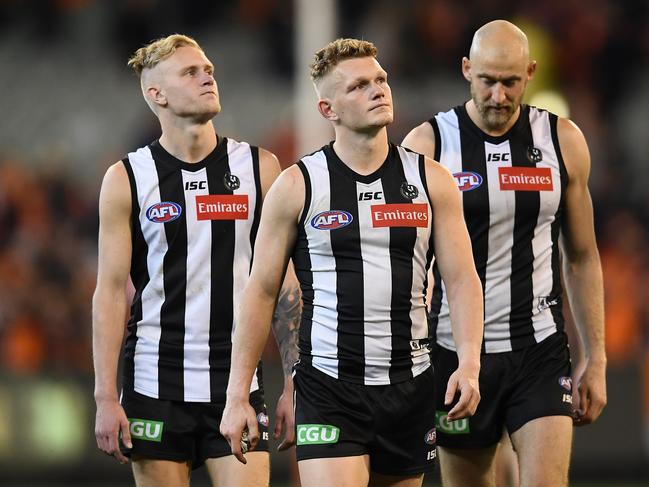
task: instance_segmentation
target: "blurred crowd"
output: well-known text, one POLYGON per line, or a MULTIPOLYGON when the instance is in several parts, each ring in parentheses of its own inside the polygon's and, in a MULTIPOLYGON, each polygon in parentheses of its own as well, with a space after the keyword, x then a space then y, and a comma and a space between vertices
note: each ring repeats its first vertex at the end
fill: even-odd
MULTIPOLYGON (((531 94, 542 89, 557 90, 569 102, 570 114, 588 137, 593 160, 591 187, 596 217, 596 228, 605 276, 607 348, 611 367, 638 366, 644 371, 646 415, 649 419, 649 201, 646 196, 649 174, 646 156, 649 152, 649 4, 644 0, 545 0, 409 0, 396 2, 385 0, 337 1, 340 34, 367 38, 382 46, 381 59, 391 72, 414 81, 453 75, 459 84, 459 60, 467 52, 472 31, 489 19, 504 18, 515 20, 529 33, 534 56, 539 60, 538 78, 530 87, 531 94)), ((98 176, 93 182, 76 179, 65 171, 0 153, 0 371, 12 374, 91 374, 91 301, 96 270, 98 176)), ((85 11, 100 8, 109 13, 103 33, 112 42, 120 63, 142 43, 172 32, 187 32, 200 37, 236 25, 259 34, 257 48, 265 50, 264 75, 289 80, 297 73, 293 61, 293 2, 286 0, 122 0, 108 3, 97 0, 6 0, 0 3, 0 30, 21 26, 29 43, 55 43, 71 33, 70 21, 85 11)), ((295 160, 290 129, 277 123, 258 143, 276 151, 284 162, 295 160)), ((398 142, 408 129, 422 121, 419 114, 400 113, 400 121, 391 136, 398 142)), ((432 92, 416 103, 430 107, 428 116, 450 104, 432 92)), ((149 129, 133 138, 149 136, 149 129)))

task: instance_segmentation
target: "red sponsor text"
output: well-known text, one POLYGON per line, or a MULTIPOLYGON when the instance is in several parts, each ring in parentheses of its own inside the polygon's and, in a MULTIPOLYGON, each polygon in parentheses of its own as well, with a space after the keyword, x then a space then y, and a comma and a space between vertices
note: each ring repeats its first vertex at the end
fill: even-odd
POLYGON ((403 204, 391 204, 371 205, 372 223, 373 227, 377 228, 382 227, 428 227, 428 209, 426 203, 407 203, 403 204))
POLYGON ((550 168, 524 167, 498 167, 500 190, 529 191, 553 191, 553 182, 550 168))
POLYGON ((248 218, 248 195, 201 195, 196 197, 197 220, 244 220, 248 218))

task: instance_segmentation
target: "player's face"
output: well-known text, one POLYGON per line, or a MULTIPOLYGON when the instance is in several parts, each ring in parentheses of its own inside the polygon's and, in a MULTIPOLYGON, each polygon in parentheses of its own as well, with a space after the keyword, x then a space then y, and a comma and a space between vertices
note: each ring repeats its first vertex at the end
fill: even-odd
POLYGON ((479 59, 471 62, 471 96, 483 123, 488 130, 495 131, 503 129, 508 123, 512 117, 517 112, 524 94, 527 83, 531 76, 529 63, 522 61, 510 63, 502 59, 479 59))
POLYGON ((375 58, 371 57, 346 59, 337 65, 331 74, 334 78, 334 92, 331 102, 332 109, 338 115, 340 124, 355 131, 370 131, 382 128, 389 124, 393 121, 393 108, 391 90, 387 80, 387 75, 375 58))
POLYGON ((214 77, 214 67, 201 50, 187 46, 178 48, 171 56, 164 60, 164 75, 162 83, 162 87, 168 103, 168 108, 178 116, 184 118, 191 118, 200 123, 210 120, 220 112, 221 108, 217 84, 214 77))

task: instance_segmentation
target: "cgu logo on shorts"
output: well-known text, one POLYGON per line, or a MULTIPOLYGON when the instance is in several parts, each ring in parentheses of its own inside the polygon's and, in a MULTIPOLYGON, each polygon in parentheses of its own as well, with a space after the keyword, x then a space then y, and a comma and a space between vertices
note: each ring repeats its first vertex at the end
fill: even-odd
POLYGON ((201 195, 196 197, 197 220, 244 220, 248 219, 248 195, 201 195))
POLYGON ((482 184, 483 180, 482 176, 477 173, 468 171, 466 172, 462 172, 454 173, 453 176, 455 179, 459 190, 463 192, 473 190, 477 188, 482 184))
POLYGON ((550 168, 534 167, 499 167, 498 172, 500 189, 506 191, 510 190, 519 191, 553 191, 553 182, 550 168))
POLYGON ((468 434, 470 431, 469 426, 469 422, 468 418, 465 418, 454 421, 448 421, 447 416, 448 413, 445 411, 436 411, 436 425, 437 429, 447 434, 468 434))
POLYGON ((372 224, 373 228, 390 227, 428 227, 428 209, 426 203, 406 203, 404 204, 384 204, 371 206, 372 224))
POLYGON ((339 428, 331 425, 315 424, 301 424, 297 426, 297 445, 333 444, 338 442, 340 432, 339 428))
POLYGON ((132 438, 149 441, 161 442, 164 422, 148 420, 143 419, 128 418, 130 430, 132 438))
POLYGON ((166 223, 175 220, 180 217, 183 208, 178 204, 174 202, 160 202, 150 206, 146 212, 146 216, 151 222, 158 223, 166 223))
POLYGON ((349 212, 341 210, 330 210, 328 211, 320 212, 312 218, 311 223, 312 227, 319 230, 333 230, 345 227, 353 221, 353 217, 349 212))

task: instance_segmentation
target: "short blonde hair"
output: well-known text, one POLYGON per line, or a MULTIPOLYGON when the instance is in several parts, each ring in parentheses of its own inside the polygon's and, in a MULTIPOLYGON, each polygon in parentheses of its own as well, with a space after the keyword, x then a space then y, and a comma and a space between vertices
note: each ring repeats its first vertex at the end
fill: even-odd
POLYGON ((374 44, 368 41, 350 38, 339 38, 324 47, 316 52, 313 63, 309 65, 312 82, 317 83, 335 67, 340 62, 347 59, 367 57, 376 57, 378 50, 374 44))
POLYGON ((193 47, 202 50, 198 43, 192 38, 188 36, 179 34, 174 34, 166 37, 155 40, 137 50, 128 61, 128 66, 132 68, 138 76, 141 76, 142 71, 146 68, 150 69, 175 52, 180 47, 193 47))

